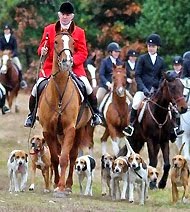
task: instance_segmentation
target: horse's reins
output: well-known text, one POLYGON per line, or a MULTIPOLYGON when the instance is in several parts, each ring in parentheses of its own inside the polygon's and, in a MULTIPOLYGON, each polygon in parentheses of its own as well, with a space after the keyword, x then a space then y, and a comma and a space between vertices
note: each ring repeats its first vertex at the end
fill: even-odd
POLYGON ((68 74, 66 82, 64 88, 62 92, 61 91, 58 85, 55 80, 55 78, 60 71, 61 73, 62 69, 60 57, 63 52, 67 50, 69 50, 72 56, 72 52, 71 50, 67 48, 63 48, 60 52, 57 51, 55 47, 54 48, 55 52, 57 56, 58 64, 57 62, 59 69, 58 67, 58 71, 56 73, 52 74, 52 78, 54 79, 55 86, 59 96, 58 110, 53 107, 52 106, 50 102, 48 100, 46 92, 45 93, 45 98, 47 103, 51 109, 59 114, 59 118, 63 112, 69 104, 73 96, 74 92, 74 87, 72 90, 70 97, 67 102, 64 106, 63 108, 62 106, 63 100, 69 80, 70 78, 71 68, 70 66, 68 72, 70 73, 68 74))
POLYGON ((162 128, 166 123, 168 119, 168 115, 169 117, 168 112, 166 118, 163 123, 159 123, 154 116, 150 108, 150 103, 149 105, 150 102, 159 107, 162 109, 169 111, 168 108, 163 107, 155 102, 151 100, 148 100, 147 103, 148 110, 152 118, 159 127, 160 128, 162 128))

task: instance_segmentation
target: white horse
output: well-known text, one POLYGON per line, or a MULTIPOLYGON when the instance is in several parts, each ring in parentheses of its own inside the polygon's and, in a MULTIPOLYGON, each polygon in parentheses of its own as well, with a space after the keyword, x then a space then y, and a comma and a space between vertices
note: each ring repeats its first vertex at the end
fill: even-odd
POLYGON ((185 144, 182 153, 184 157, 188 160, 190 160, 190 78, 185 78, 181 80, 184 86, 184 91, 183 93, 186 99, 186 101, 188 105, 188 111, 185 113, 180 115, 181 126, 180 126, 184 131, 183 135, 180 137, 176 139, 176 144, 179 150, 181 146, 185 141, 185 144))

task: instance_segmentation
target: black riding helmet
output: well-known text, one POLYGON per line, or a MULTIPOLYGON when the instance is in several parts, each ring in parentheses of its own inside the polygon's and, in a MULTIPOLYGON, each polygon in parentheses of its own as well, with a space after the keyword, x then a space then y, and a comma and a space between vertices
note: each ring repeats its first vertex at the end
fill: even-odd
POLYGON ((130 49, 127 53, 127 55, 125 56, 130 57, 128 56, 138 57, 139 54, 138 53, 136 50, 130 49))
POLYGON ((152 34, 148 36, 146 42, 148 44, 153 44, 157 46, 161 46, 161 39, 159 35, 157 34, 152 34))
POLYGON ((177 64, 175 65, 180 64, 182 65, 183 64, 183 60, 181 56, 175 56, 173 59, 173 65, 177 64))
POLYGON ((69 14, 74 13, 74 7, 72 3, 68 1, 67 1, 63 3, 62 3, 60 7, 59 12, 64 13, 62 14, 66 13, 64 14, 69 14))
POLYGON ((8 29, 11 30, 11 28, 9 24, 5 24, 3 30, 4 30, 8 29))
POLYGON ((121 51, 119 44, 115 42, 110 42, 112 43, 109 43, 107 47, 107 51, 110 52, 114 51, 119 52, 121 51))

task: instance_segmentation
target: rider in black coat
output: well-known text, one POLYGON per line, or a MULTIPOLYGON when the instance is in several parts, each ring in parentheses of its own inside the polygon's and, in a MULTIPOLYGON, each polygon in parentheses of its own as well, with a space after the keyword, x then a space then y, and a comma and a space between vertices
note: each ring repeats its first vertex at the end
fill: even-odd
POLYGON ((22 75, 22 66, 18 57, 17 44, 16 38, 15 37, 11 32, 11 27, 9 25, 5 25, 4 28, 4 33, 0 38, 0 51, 9 50, 11 51, 13 55, 12 56, 13 61, 16 65, 18 67, 19 73, 20 87, 23 88, 27 87, 26 81, 23 80, 22 75))

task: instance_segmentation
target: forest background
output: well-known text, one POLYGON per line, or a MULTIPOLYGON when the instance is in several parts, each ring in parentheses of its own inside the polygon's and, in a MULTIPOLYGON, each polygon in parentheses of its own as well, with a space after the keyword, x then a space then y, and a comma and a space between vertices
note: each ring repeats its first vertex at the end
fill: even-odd
MULTIPOLYGON (((183 55, 183 53, 190 49, 190 0, 166 0, 110 0, 71 0, 75 7, 75 23, 85 29, 88 44, 89 52, 99 48, 103 52, 105 52, 107 44, 112 41, 118 42, 122 48, 121 58, 125 59, 126 53, 131 48, 135 49, 141 53, 147 50, 146 49, 144 44, 147 36, 152 33, 158 33, 162 39, 162 46, 159 51, 164 58, 168 66, 171 69, 172 57, 176 55, 183 55)), ((16 37, 18 42, 18 48, 25 72, 35 70, 39 61, 37 50, 43 31, 44 26, 57 20, 57 12, 63 0, 0 0, 0 20, 1 34, 4 24, 10 24, 16 37)))

